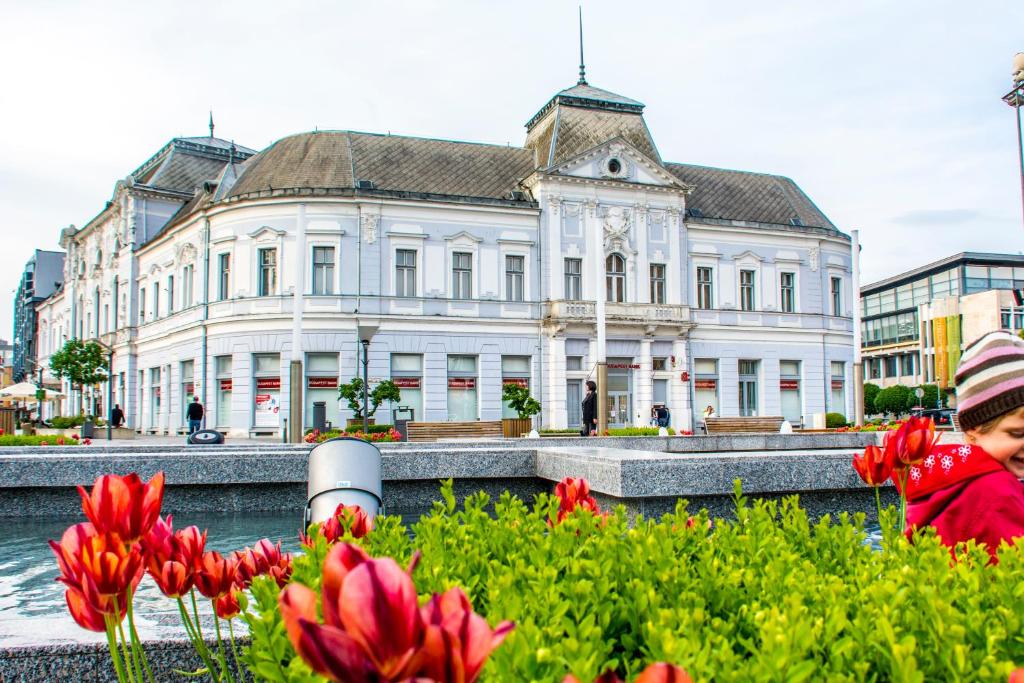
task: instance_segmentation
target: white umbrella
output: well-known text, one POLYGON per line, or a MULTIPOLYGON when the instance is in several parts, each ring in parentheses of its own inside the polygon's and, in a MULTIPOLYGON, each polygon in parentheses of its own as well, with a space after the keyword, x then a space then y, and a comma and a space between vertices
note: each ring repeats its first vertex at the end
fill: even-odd
MULTIPOLYGON (((36 395, 39 388, 34 383, 28 382, 22 382, 0 390, 0 396, 14 399, 25 400, 36 400, 36 395)), ((45 395, 45 400, 50 400, 62 397, 64 394, 52 390, 44 389, 45 395)))

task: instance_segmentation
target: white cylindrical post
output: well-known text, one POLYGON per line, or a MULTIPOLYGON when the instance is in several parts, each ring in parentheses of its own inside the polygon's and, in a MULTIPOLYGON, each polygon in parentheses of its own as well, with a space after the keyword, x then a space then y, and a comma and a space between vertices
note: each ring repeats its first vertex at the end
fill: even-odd
POLYGON ((854 405, 855 425, 863 426, 864 416, 864 405, 863 398, 864 390, 862 357, 861 348, 862 344, 861 321, 861 314, 862 308, 860 296, 860 256, 859 229, 851 230, 852 266, 853 316, 853 352, 854 366, 853 379, 854 389, 853 393, 854 405))

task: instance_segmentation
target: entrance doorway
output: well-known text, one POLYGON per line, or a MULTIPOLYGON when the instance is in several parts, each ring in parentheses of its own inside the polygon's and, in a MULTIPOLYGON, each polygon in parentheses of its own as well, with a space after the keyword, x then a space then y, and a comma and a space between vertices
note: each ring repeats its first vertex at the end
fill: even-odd
POLYGON ((630 397, 628 392, 623 392, 609 391, 608 402, 609 417, 608 421, 609 427, 622 427, 629 426, 630 404, 630 397))
POLYGON ((632 425, 631 414, 631 369, 632 359, 609 359, 608 378, 608 427, 623 427, 632 425))

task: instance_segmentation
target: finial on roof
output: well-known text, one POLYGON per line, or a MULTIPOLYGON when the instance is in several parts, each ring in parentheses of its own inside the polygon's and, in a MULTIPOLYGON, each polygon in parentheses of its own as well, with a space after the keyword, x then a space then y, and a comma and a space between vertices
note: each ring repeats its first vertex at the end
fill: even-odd
POLYGON ((213 119, 212 108, 209 113, 209 124, 210 138, 214 138, 214 121, 213 119))
POLYGON ((582 13, 582 7, 580 4, 579 9, 579 38, 580 52, 579 79, 577 85, 587 85, 585 74, 584 54, 583 47, 582 13))

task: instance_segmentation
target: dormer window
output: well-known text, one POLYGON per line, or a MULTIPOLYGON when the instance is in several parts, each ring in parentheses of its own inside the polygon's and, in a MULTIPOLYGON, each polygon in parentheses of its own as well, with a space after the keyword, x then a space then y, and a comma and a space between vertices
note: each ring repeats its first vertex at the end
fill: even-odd
POLYGON ((622 165, 618 158, 614 158, 609 159, 607 163, 607 168, 608 172, 612 175, 616 175, 620 174, 622 169, 622 165))
POLYGON ((627 163, 619 156, 614 153, 602 161, 601 169, 601 173, 604 177, 617 178, 623 178, 627 176, 629 169, 627 163))

